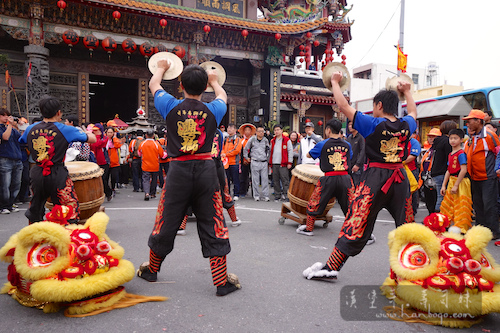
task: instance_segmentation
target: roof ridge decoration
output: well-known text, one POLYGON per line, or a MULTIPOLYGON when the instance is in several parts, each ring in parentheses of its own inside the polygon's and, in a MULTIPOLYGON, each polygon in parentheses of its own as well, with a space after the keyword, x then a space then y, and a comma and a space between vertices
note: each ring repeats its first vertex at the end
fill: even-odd
MULTIPOLYGON (((99 3, 111 4, 126 8, 152 12, 153 13, 166 15, 178 18, 187 18, 206 23, 212 23, 235 28, 244 28, 248 30, 270 33, 279 33, 291 35, 298 34, 317 29, 328 23, 328 17, 318 18, 312 21, 308 21, 291 23, 282 23, 257 21, 245 18, 239 18, 223 14, 210 12, 203 10, 164 3, 152 0, 100 0, 99 3)), ((94 0, 86 0, 89 2, 98 2, 94 0)))

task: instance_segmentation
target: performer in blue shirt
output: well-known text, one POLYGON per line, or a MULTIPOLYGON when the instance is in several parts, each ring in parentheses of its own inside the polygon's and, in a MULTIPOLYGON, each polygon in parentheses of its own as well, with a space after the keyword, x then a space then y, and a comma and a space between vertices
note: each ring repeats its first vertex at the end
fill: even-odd
POLYGON ((331 79, 332 87, 335 100, 341 111, 353 123, 353 127, 365 138, 365 151, 369 162, 368 169, 362 175, 360 182, 356 187, 349 199, 349 208, 335 247, 325 265, 319 262, 303 271, 303 276, 309 279, 337 279, 338 273, 350 255, 354 256, 360 253, 370 238, 378 213, 381 209, 386 208, 395 220, 396 227, 414 220, 411 204, 410 186, 402 162, 406 159, 408 152, 407 146, 413 133, 416 129, 417 109, 410 90, 410 84, 406 82, 399 82, 398 90, 403 93, 407 102, 408 115, 401 119, 397 118, 398 106, 398 94, 394 91, 381 90, 373 99, 373 117, 356 111, 345 99, 340 88, 339 83, 343 76, 342 72, 334 72, 331 79))
POLYGON ((317 216, 323 213, 330 199, 335 196, 345 216, 348 208, 348 197, 353 185, 352 178, 348 173, 352 152, 350 144, 342 139, 340 132, 342 127, 340 120, 333 118, 326 123, 325 130, 325 134, 329 138, 318 143, 308 152, 307 157, 315 159, 319 157, 321 170, 326 174, 320 178, 309 200, 307 210, 307 221, 306 225, 302 225, 297 229, 297 233, 309 236, 313 236, 314 224, 317 216))
POLYGON ((19 141, 23 143, 27 143, 30 155, 36 163, 30 171, 31 184, 33 195, 30 205, 25 214, 30 223, 44 221, 45 203, 49 196, 54 205, 64 205, 72 208, 72 212, 67 220, 71 223, 78 223, 80 210, 73 183, 64 164, 64 160, 69 143, 78 141, 92 143, 96 142, 96 136, 90 132, 85 132, 79 127, 68 126, 61 123, 62 114, 60 101, 53 97, 46 97, 39 102, 40 110, 44 120, 28 126, 19 141))
POLYGON ((156 281, 158 272, 164 259, 173 249, 175 237, 189 206, 191 206, 197 218, 197 225, 204 258, 209 258, 213 281, 217 289, 216 295, 223 296, 237 290, 240 284, 233 280, 229 281, 226 266, 226 255, 231 251, 227 227, 224 219, 222 199, 214 161, 212 157, 212 147, 216 130, 226 111, 227 94, 219 84, 216 72, 212 71, 208 73, 198 65, 190 65, 185 67, 181 75, 181 85, 186 99, 177 100, 160 86, 164 72, 171 66, 167 60, 158 61, 158 69, 150 80, 149 87, 154 96, 155 106, 158 111, 166 120, 167 134, 167 152, 171 160, 168 173, 159 204, 154 227, 149 239, 150 255, 149 263, 141 265, 137 276, 151 282, 156 281), (216 96, 215 100, 209 103, 201 103, 201 97, 208 84, 212 85, 216 96))

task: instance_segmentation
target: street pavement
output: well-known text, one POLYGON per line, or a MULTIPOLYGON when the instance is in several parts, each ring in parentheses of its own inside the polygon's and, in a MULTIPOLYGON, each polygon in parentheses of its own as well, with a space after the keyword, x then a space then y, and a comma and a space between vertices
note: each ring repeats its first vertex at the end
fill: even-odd
MULTIPOLYGON (((372 308, 368 314, 367 306, 374 304, 380 314, 385 313, 381 307, 391 305, 379 292, 378 287, 389 273, 387 235, 395 226, 389 213, 384 210, 379 214, 375 229, 376 243, 366 247, 361 254, 348 260, 336 282, 309 281, 302 277, 302 271, 317 261, 325 262, 330 254, 343 221, 341 209, 337 205, 330 211, 335 220, 325 229, 322 222, 317 222, 313 237, 298 235, 295 230, 298 224, 287 219, 284 225, 278 225, 281 203, 269 202, 256 202, 250 197, 236 202, 236 211, 243 223, 238 227, 228 226, 232 250, 227 259, 228 271, 239 275, 242 289, 224 297, 216 297, 208 261, 202 255, 195 222, 187 222, 187 236, 177 236, 174 251, 166 258, 156 283, 149 283, 137 277, 125 285, 127 291, 134 294, 168 296, 168 301, 146 303, 85 318, 65 318, 63 313, 45 314, 40 310, 24 307, 6 295, 0 295, 1 332, 247 332, 448 332, 452 329, 418 323, 408 323, 375 318, 372 308), (355 305, 351 296, 356 292, 357 298, 355 305)), ((130 189, 121 189, 112 202, 103 203, 110 218, 107 230, 108 236, 126 249, 124 259, 130 260, 137 267, 148 258, 149 249, 147 243, 154 221, 158 199, 145 202, 142 193, 135 193, 130 189)), ((24 204, 21 212, 0 216, 0 246, 4 245, 10 236, 28 224, 23 214, 28 204, 24 204)), ((473 332, 495 332, 500 330, 500 314, 489 314, 482 323, 462 331, 473 332)), ((0 280, 2 284, 7 281, 7 263, 0 263, 0 280)), ((500 263, 500 249, 490 242, 488 250, 500 263)), ((417 214, 416 221, 421 223, 427 212, 422 207, 417 214)))

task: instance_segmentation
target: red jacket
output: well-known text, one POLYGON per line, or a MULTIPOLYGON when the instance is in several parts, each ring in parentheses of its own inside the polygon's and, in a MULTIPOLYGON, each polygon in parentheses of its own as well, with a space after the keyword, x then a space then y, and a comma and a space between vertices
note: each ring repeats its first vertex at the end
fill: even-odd
MULTIPOLYGON (((288 152, 287 148, 287 144, 289 140, 289 138, 285 136, 282 136, 281 158, 281 166, 283 167, 287 167, 287 166, 292 164, 289 160, 288 152)), ((276 137, 271 138, 271 147, 270 151, 269 164, 272 165, 274 148, 276 141, 276 137)))
POLYGON ((96 135, 97 141, 94 143, 90 145, 91 150, 93 151, 98 165, 105 165, 109 163, 106 160, 104 155, 103 148, 105 148, 108 139, 105 135, 102 139, 100 135, 96 135))

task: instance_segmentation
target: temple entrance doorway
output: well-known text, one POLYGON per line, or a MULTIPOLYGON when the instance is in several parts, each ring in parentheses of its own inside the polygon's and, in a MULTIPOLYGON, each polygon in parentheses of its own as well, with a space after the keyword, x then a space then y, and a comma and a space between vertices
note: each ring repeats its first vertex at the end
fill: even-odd
POLYGON ((132 118, 137 116, 136 111, 138 108, 138 80, 95 75, 89 75, 89 110, 91 123, 101 122, 105 124, 107 121, 113 119, 117 113, 120 119, 126 122, 130 122, 132 118))

